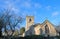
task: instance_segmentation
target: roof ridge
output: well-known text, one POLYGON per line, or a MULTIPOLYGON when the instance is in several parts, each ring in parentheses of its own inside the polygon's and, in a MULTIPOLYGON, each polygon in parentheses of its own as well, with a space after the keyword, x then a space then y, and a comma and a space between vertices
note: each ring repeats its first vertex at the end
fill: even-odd
POLYGON ((43 23, 43 24, 47 22, 48 22, 54 26, 54 24, 52 24, 49 20, 45 20, 43 23))

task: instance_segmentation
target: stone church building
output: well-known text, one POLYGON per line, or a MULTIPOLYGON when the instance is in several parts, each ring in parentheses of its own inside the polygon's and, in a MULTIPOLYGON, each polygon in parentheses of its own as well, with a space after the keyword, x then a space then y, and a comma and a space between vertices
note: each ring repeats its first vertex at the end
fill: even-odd
POLYGON ((56 36, 57 34, 56 30, 54 26, 50 21, 46 20, 42 23, 40 23, 34 24, 34 16, 26 16, 26 23, 25 32, 25 36, 32 35, 40 35, 49 36, 47 35, 52 36, 56 36))

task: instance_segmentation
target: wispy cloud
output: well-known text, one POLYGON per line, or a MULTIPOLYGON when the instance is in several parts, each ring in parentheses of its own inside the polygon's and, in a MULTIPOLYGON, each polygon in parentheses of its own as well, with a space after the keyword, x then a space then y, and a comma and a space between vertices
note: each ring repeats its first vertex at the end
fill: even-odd
POLYGON ((31 0, 25 0, 27 1, 23 0, 22 1, 20 0, 21 1, 17 0, 15 1, 11 0, 7 0, 6 2, 5 0, 5 4, 7 4, 3 7, 11 9, 13 11, 15 11, 13 12, 17 14, 20 13, 18 14, 22 13, 25 17, 27 15, 25 14, 30 15, 31 15, 35 13, 34 11, 33 13, 33 11, 42 7, 43 6, 39 3, 35 3, 37 2, 32 3, 31 0), (17 5, 17 6, 16 7, 16 5, 17 5), (21 11, 20 12, 20 10, 21 10, 21 11))
POLYGON ((41 8, 42 7, 41 4, 37 3, 35 3, 34 6, 36 8, 41 8))
POLYGON ((29 8, 31 7, 31 3, 27 2, 25 2, 21 4, 22 7, 29 8))
POLYGON ((21 5, 23 8, 30 8, 31 9, 32 8, 37 9, 42 7, 43 6, 39 3, 33 3, 29 1, 31 0, 27 1, 29 0, 22 2, 21 5))
POLYGON ((46 10, 50 10, 51 8, 51 6, 47 6, 46 9, 46 10))
POLYGON ((14 5, 14 2, 12 2, 8 0, 9 1, 5 1, 5 5, 6 4, 4 7, 11 10, 12 11, 16 14, 19 13, 19 9, 14 5))
POLYGON ((59 14, 59 12, 55 11, 57 12, 54 12, 53 11, 52 16, 58 16, 59 14))

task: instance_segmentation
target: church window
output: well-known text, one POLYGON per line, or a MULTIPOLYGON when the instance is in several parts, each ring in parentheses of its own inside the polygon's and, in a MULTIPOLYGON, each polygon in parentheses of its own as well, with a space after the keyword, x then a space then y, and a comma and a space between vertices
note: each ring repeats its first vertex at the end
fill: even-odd
POLYGON ((32 21, 30 17, 29 22, 31 22, 32 21))
POLYGON ((45 33, 48 34, 49 33, 49 29, 47 24, 45 27, 45 33))
POLYGON ((40 27, 40 33, 42 36, 43 31, 40 27))

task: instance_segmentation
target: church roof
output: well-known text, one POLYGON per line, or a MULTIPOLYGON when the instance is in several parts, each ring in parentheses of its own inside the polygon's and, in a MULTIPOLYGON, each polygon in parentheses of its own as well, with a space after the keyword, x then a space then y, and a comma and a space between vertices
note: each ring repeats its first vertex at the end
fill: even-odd
POLYGON ((46 24, 46 22, 50 23, 51 25, 56 26, 50 22, 50 21, 46 19, 42 24, 46 24))
POLYGON ((55 28, 57 32, 60 32, 60 26, 56 26, 56 28, 55 28))
POLYGON ((44 25, 42 24, 38 23, 31 26, 36 27, 39 25, 44 25))
POLYGON ((49 20, 46 20, 42 23, 38 23, 31 26, 36 27, 38 25, 43 25, 47 23, 45 22, 47 22, 53 25, 54 26, 49 20))

